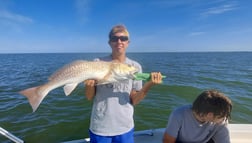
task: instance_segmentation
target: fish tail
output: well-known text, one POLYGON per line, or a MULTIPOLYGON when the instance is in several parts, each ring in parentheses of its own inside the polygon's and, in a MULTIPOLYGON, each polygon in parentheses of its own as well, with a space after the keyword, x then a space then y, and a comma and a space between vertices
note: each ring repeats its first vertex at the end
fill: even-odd
POLYGON ((23 90, 19 92, 21 94, 27 97, 31 106, 33 110, 33 112, 35 112, 44 98, 47 94, 49 92, 39 92, 39 89, 43 86, 36 86, 38 87, 34 87, 23 90))

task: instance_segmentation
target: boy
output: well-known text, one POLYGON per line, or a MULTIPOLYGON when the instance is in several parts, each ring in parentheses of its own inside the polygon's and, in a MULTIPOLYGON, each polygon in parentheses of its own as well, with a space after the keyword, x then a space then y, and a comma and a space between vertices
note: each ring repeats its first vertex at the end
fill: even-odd
POLYGON ((230 143, 230 138, 228 128, 227 129, 228 120, 231 114, 232 106, 231 100, 222 93, 215 90, 208 90, 200 94, 193 103, 193 105, 186 105, 178 108, 173 111, 170 116, 163 138, 163 143, 213 143, 211 142, 218 143, 230 143))

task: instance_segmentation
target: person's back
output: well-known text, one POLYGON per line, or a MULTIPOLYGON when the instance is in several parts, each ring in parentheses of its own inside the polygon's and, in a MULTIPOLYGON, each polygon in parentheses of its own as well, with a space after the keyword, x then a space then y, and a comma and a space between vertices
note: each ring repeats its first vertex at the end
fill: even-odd
POLYGON ((216 143, 230 143, 229 131, 227 127, 228 119, 230 118, 230 114, 232 109, 232 105, 231 100, 221 93, 217 91, 213 90, 209 90, 204 92, 199 95, 192 105, 183 106, 178 108, 171 113, 164 135, 163 139, 163 143, 206 143, 210 141, 214 141, 216 143))

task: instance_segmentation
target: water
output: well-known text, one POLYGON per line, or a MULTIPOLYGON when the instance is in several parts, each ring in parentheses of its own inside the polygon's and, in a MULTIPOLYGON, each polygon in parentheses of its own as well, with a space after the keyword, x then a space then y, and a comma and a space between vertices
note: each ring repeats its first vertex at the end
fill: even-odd
MULTIPOLYGON (((191 103, 195 99, 198 94, 207 89, 216 89, 221 91, 231 98, 234 104, 231 123, 252 123, 252 61, 252 52, 213 52, 210 53, 131 53, 127 56, 136 60, 142 65, 144 72, 160 71, 167 76, 162 85, 158 85, 152 88, 144 100, 135 107, 135 125, 136 130, 157 128, 161 128, 166 126, 168 116, 173 109, 178 106, 191 103)), ((78 59, 91 60, 96 57, 108 55, 104 53, 94 54, 0 54, 0 126, 4 128, 22 139, 27 143, 55 143, 88 137, 89 120, 92 104, 93 103, 85 99, 83 84, 79 85, 70 96, 65 97, 62 88, 54 89, 45 99, 34 114, 26 98, 17 93, 18 91, 45 83, 49 75, 65 64, 78 59)), ((3 136, 0 136, 0 142, 9 143, 3 136)))

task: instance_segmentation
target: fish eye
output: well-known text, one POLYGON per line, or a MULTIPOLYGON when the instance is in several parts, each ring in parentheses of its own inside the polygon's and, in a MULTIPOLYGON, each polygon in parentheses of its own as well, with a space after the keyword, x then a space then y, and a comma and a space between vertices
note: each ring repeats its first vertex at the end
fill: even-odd
POLYGON ((128 64, 127 63, 127 67, 131 68, 132 66, 128 64))

